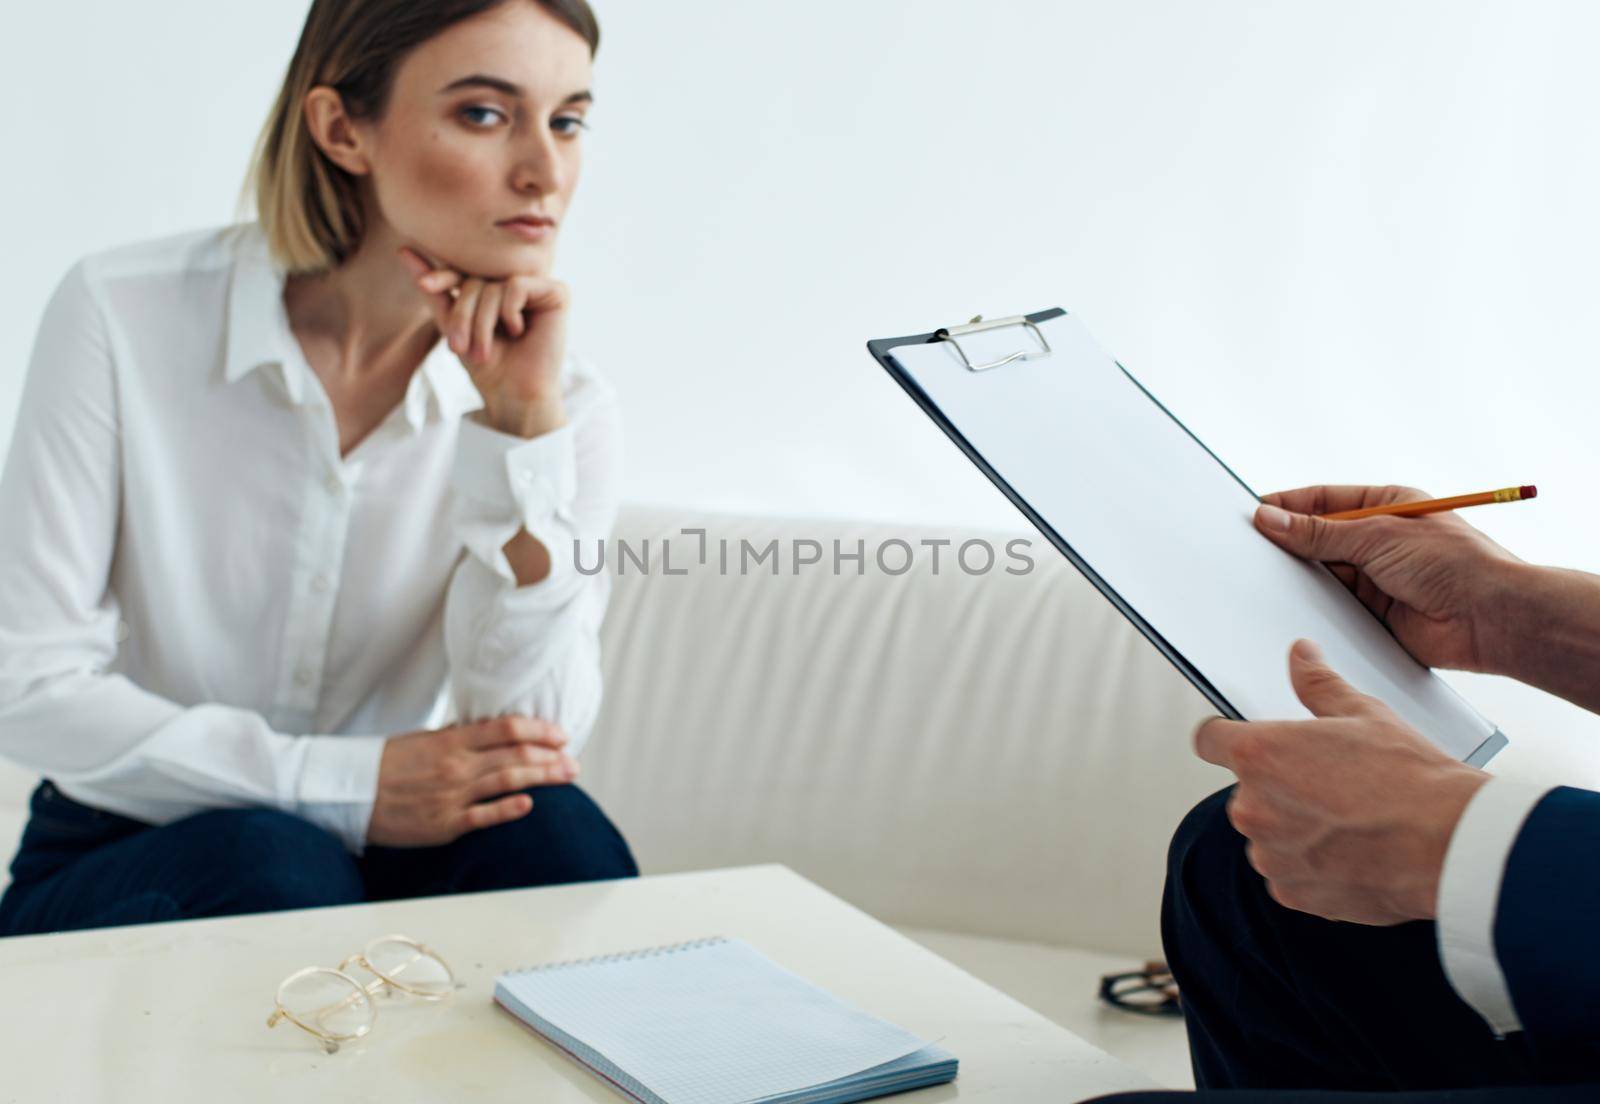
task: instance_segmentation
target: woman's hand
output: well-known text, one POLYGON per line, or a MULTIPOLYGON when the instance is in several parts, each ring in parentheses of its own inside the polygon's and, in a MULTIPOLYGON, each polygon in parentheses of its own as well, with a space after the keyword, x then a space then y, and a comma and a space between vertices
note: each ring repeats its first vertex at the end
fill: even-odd
POLYGON ((1503 647, 1494 638, 1504 619, 1499 615, 1511 588, 1511 569, 1523 562, 1451 512, 1409 518, 1384 516, 1348 521, 1329 521, 1312 515, 1429 498, 1424 492, 1408 487, 1312 486, 1265 496, 1254 517, 1258 530, 1281 547, 1299 556, 1328 563, 1338 579, 1387 624, 1398 640, 1420 662, 1428 666, 1501 673, 1503 647))
POLYGON ((371 844, 396 847, 433 846, 448 843, 467 832, 517 820, 532 810, 532 798, 517 791, 532 787, 568 783, 577 778, 579 764, 562 750, 568 739, 557 724, 525 716, 509 715, 483 721, 393 736, 385 743, 380 764, 377 794, 366 837, 371 844))
POLYGON ((560 370, 565 351, 565 335, 570 295, 564 283, 542 276, 514 275, 503 280, 487 280, 434 264, 414 249, 405 246, 398 252, 432 309, 436 325, 467 368, 484 401, 488 423, 499 431, 532 438, 564 423, 560 389, 560 370))

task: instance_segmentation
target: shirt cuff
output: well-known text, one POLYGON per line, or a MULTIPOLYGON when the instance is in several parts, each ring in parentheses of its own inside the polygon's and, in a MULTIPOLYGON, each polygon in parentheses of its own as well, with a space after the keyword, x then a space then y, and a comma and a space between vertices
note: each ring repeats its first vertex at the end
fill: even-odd
POLYGON ((1441 874, 1436 929, 1443 972, 1459 996, 1485 1020, 1498 1037, 1522 1028, 1511 1001, 1508 985, 1494 949, 1493 931, 1502 882, 1510 852, 1530 812, 1553 787, 1493 777, 1472 796, 1451 838, 1441 874))
POLYGON ((360 855, 364 851, 367 831, 375 801, 381 760, 387 736, 320 735, 305 737, 309 745, 298 786, 296 814, 336 835, 353 854, 360 855))
MULTIPOLYGON (((461 419, 452 480, 458 495, 457 523, 466 547, 498 574, 516 586, 516 577, 502 548, 522 528, 535 537, 552 530, 551 521, 560 521, 560 532, 574 531, 572 508, 576 490, 575 428, 570 422, 531 439, 498 431, 481 420, 481 411, 473 411, 461 419)), ((544 540, 552 559, 551 578, 565 565, 558 539, 544 540)))

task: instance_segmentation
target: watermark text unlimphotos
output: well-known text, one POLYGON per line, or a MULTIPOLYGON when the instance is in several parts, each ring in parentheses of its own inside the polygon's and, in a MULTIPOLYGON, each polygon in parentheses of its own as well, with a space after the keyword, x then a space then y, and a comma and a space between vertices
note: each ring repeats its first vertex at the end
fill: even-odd
POLYGON ((609 567, 617 574, 681 576, 703 570, 725 575, 800 574, 804 571, 865 575, 870 565, 883 574, 895 576, 909 572, 917 562, 920 551, 931 557, 931 573, 955 569, 971 576, 1000 571, 1013 575, 1028 575, 1035 567, 1028 538, 1011 538, 1000 545, 979 536, 957 542, 949 538, 886 539, 870 544, 864 537, 852 540, 796 538, 753 541, 748 538, 710 538, 705 528, 682 528, 679 535, 698 538, 688 549, 668 537, 635 539, 607 538, 573 541, 574 563, 581 575, 597 575, 609 567))

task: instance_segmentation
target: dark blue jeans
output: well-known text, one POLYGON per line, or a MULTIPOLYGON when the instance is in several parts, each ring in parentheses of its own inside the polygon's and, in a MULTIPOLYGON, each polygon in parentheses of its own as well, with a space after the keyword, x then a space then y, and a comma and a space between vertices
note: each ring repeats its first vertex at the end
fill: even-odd
POLYGON ((1182 995, 1198 1093, 1139 1093, 1103 1098, 1101 1104, 1519 1104, 1571 1104, 1600 1100, 1600 1070, 1533 1051, 1520 1032, 1498 1041, 1481 1018, 1457 996, 1442 971, 1431 921, 1379 927, 1328 921, 1277 905, 1245 857, 1244 842, 1225 815, 1229 788, 1206 799, 1179 826, 1170 849, 1162 922, 1164 948, 1182 995))
POLYGON ((0 900, 0 936, 79 929, 637 876, 638 870, 626 841, 597 805, 575 785, 533 789, 534 810, 519 820, 466 834, 444 846, 413 848, 368 847, 362 856, 352 856, 335 836, 296 816, 265 808, 213 809, 158 827, 74 802, 45 780, 32 794, 30 818, 11 868, 12 883, 0 900))

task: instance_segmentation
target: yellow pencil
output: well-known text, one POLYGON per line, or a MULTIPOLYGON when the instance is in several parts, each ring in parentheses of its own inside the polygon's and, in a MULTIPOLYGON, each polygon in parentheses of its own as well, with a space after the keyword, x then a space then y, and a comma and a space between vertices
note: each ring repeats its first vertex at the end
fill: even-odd
POLYGON ((1535 498, 1537 491, 1532 484, 1492 491, 1435 499, 1398 503, 1319 515, 1328 520, 1350 520, 1383 515, 1411 517, 1485 504, 1512 502, 1535 498))

